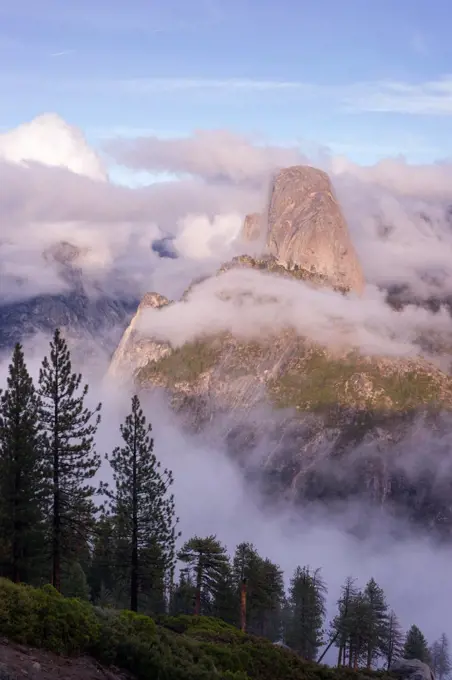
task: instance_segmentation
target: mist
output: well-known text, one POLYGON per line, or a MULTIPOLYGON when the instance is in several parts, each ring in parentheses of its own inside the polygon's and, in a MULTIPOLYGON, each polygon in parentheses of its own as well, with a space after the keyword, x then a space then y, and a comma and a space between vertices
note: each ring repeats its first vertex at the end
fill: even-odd
POLYGON ((307 283, 248 269, 228 271, 220 276, 207 279, 193 287, 186 300, 160 309, 147 308, 141 312, 137 326, 141 333, 161 341, 168 341, 176 347, 192 341, 201 335, 229 331, 236 337, 247 339, 257 339, 275 334, 285 329, 293 329, 299 335, 326 346, 357 348, 363 353, 392 356, 416 356, 421 353, 420 338, 427 335, 446 338, 452 332, 449 312, 444 307, 434 313, 410 304, 400 311, 396 311, 387 304, 384 294, 374 286, 368 286, 363 296, 350 295, 346 296, 332 290, 315 288, 307 283))

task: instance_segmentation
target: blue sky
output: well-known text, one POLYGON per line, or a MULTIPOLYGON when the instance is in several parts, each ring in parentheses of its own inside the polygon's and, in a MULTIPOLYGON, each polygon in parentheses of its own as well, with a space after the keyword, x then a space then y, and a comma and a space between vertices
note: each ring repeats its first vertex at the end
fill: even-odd
POLYGON ((403 154, 410 162, 427 162, 452 156, 452 43, 450 36, 452 9, 449 0, 253 0, 87 0, 15 0, 11 2, 0 1, 0 45, 1 129, 9 129, 44 112, 55 112, 82 129, 95 146, 112 135, 184 135, 201 128, 226 128, 281 143, 299 142, 306 149, 320 144, 365 164, 385 157, 403 154))

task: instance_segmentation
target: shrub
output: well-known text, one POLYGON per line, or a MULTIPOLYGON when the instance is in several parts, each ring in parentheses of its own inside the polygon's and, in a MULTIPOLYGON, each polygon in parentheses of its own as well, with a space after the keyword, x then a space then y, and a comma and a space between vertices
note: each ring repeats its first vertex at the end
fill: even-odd
POLYGON ((14 584, 5 579, 0 579, 0 633, 9 638, 22 643, 51 650, 58 653, 75 654, 88 650, 99 633, 99 625, 92 607, 87 603, 74 598, 63 598, 51 585, 38 589, 27 586, 14 584))

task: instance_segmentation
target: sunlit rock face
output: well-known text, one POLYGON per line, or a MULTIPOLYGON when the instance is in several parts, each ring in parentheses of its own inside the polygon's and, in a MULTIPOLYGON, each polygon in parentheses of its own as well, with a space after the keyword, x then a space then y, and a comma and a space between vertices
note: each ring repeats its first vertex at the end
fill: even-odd
POLYGON ((268 213, 267 249, 284 266, 288 268, 298 267, 324 277, 329 281, 332 286, 360 293, 364 286, 364 278, 361 266, 351 240, 346 222, 334 194, 330 179, 326 173, 319 169, 307 166, 294 166, 280 171, 274 181, 268 213))

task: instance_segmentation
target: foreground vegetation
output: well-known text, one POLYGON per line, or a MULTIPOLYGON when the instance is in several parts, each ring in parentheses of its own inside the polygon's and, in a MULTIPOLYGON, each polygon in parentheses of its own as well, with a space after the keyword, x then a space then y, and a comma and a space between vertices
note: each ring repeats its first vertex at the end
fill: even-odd
POLYGON ((138 680, 153 678, 161 680, 210 680, 214 678, 229 680, 245 680, 253 678, 257 680, 346 680, 350 678, 385 677, 385 673, 362 672, 358 674, 347 668, 335 669, 303 661, 299 656, 264 639, 245 634, 222 621, 207 617, 184 616, 152 618, 132 612, 98 608, 77 599, 64 598, 51 585, 37 589, 0 579, 0 634, 21 643, 67 655, 89 654, 105 665, 113 665, 132 672, 138 680))

